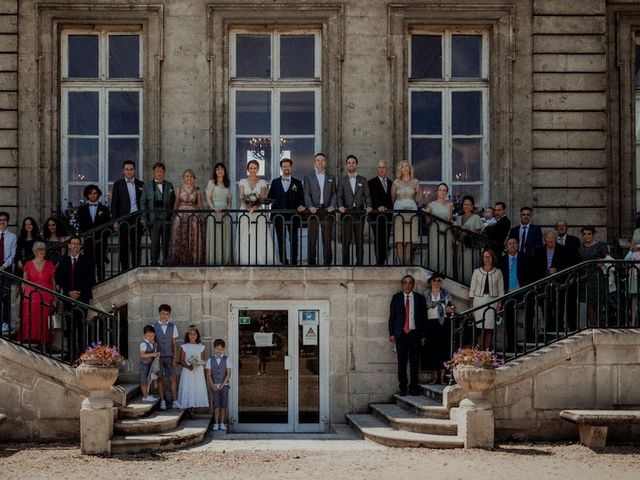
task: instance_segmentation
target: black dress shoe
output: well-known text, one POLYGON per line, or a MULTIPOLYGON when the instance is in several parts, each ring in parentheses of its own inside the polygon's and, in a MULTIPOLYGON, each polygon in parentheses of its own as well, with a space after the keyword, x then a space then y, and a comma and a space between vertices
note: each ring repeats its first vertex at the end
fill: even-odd
POLYGON ((403 396, 407 396, 407 391, 406 389, 402 389, 399 391, 399 395, 405 397, 403 396))
POLYGON ((409 394, 412 396, 419 396, 420 394, 420 392, 418 388, 413 388, 409 390, 409 394))

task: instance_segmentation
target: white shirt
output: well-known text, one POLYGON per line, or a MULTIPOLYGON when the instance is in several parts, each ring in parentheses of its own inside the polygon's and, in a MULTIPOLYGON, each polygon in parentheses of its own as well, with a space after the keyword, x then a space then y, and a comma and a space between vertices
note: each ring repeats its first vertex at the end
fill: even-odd
MULTIPOLYGON (((231 361, 229 357, 227 357, 226 366, 226 368, 231 369, 232 367, 231 361)), ((210 357, 207 361, 205 369, 211 369, 211 359, 210 357)), ((222 358, 222 357, 219 358, 214 356, 213 358, 215 359, 217 364, 220 365, 222 358)))
POLYGON ((324 204, 324 197, 323 199, 324 188, 325 178, 326 176, 324 171, 321 172, 316 170, 316 176, 319 184, 320 192, 320 204, 324 204))
POLYGON ((291 184, 291 177, 284 177, 284 175, 281 179, 283 190, 287 193, 291 184))
POLYGON ((415 323, 414 302, 414 296, 413 291, 408 294, 403 292, 403 296, 404 294, 403 301, 405 305, 406 303, 406 298, 408 297, 410 301, 409 321, 410 329, 410 330, 414 330, 415 328, 415 323))
POLYGON ((154 180, 156 186, 161 194, 163 194, 163 183, 159 182, 156 180, 154 180))
POLYGON ((349 180, 351 187, 352 193, 354 193, 355 195, 356 187, 357 174, 354 173, 353 175, 349 174, 349 180))
POLYGON ((137 199, 136 195, 135 184, 135 178, 130 181, 125 178, 125 181, 129 196, 130 202, 130 213, 138 211, 137 199))
POLYGON ((89 210, 92 221, 95 222, 95 218, 97 213, 98 208, 98 204, 96 203, 90 203, 89 206, 89 210))
MULTIPOLYGON (((168 327, 168 323, 170 322, 164 323, 163 323, 160 321, 159 321, 163 334, 167 334, 166 333, 168 327)), ((176 325, 174 324, 173 334, 173 338, 177 338, 178 336, 178 330, 176 325)))
MULTIPOLYGON (((147 345, 151 345, 144 341, 144 340, 140 343, 140 347, 139 348, 142 353, 146 353, 147 345)), ((156 350, 157 352, 157 347, 156 350)))
POLYGON ((13 264, 16 252, 17 246, 17 238, 15 234, 7 230, 3 230, 0 234, 4 234, 4 259, 0 259, 2 263, 1 266, 7 269, 13 264))

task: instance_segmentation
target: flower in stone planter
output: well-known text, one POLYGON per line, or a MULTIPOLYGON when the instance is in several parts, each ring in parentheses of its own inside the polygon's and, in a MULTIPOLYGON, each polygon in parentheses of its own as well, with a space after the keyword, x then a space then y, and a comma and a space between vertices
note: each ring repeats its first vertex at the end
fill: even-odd
POLYGON ((482 350, 478 346, 474 347, 468 347, 457 350, 449 361, 444 363, 445 367, 451 370, 463 366, 471 366, 481 368, 486 368, 493 369, 503 365, 504 361, 498 358, 495 353, 489 350, 482 350))
POLYGON ((79 364, 86 363, 97 366, 108 367, 115 367, 120 368, 125 365, 126 361, 115 346, 102 345, 99 341, 90 345, 85 352, 81 354, 77 362, 79 364))

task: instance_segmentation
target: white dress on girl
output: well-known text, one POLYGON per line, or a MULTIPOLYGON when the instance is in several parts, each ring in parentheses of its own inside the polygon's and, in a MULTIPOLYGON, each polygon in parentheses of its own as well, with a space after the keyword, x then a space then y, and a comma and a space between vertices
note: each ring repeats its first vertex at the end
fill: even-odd
MULTIPOLYGON (((208 395, 204 373, 204 365, 198 365, 191 370, 183 367, 181 373, 178 394, 178 402, 182 408, 188 408, 209 407, 208 395)), ((202 362, 201 354, 206 347, 200 343, 186 343, 181 346, 184 352, 184 362, 189 365, 193 356, 200 362, 202 362)))

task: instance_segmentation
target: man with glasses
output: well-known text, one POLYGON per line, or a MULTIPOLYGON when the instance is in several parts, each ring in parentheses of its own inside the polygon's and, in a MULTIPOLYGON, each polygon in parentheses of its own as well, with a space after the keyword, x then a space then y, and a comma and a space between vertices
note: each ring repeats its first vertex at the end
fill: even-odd
POLYGON ((519 247, 519 251, 531 258, 535 248, 543 245, 543 239, 541 227, 532 223, 533 216, 533 208, 524 206, 520 210, 520 225, 512 228, 509 233, 509 238, 514 238, 518 241, 519 247))
MULTIPOLYGON (((10 214, 4 211, 0 211, 0 271, 11 273, 17 246, 17 239, 15 234, 7 230, 10 214)), ((11 325, 11 280, 4 276, 0 276, 0 313, 1 335, 6 336, 10 335, 11 325)))

